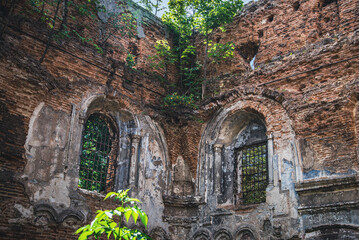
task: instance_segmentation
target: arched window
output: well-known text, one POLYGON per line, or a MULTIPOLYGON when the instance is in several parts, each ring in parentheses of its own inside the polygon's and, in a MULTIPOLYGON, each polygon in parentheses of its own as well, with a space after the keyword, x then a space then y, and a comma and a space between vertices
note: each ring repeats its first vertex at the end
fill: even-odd
POLYGON ((249 205, 258 204, 266 201, 266 191, 271 173, 268 166, 267 135, 267 130, 263 118, 256 112, 250 110, 246 111, 238 111, 224 119, 219 127, 218 135, 214 135, 213 154, 209 160, 213 159, 208 168, 210 174, 207 178, 213 178, 209 186, 213 188, 213 195, 215 196, 217 204, 230 206, 247 208, 249 205))
POLYGON ((247 205, 265 202, 266 198, 266 188, 269 182, 268 175, 268 163, 267 144, 266 127, 257 117, 253 117, 246 126, 240 133, 237 138, 236 147, 234 151, 235 159, 235 177, 234 186, 235 200, 237 205, 247 205))
POLYGON ((90 115, 85 124, 82 137, 82 147, 80 159, 79 184, 79 187, 88 190, 102 192, 109 191, 114 180, 115 172, 115 166, 117 151, 117 132, 110 118, 102 114, 95 113, 95 114, 90 115))

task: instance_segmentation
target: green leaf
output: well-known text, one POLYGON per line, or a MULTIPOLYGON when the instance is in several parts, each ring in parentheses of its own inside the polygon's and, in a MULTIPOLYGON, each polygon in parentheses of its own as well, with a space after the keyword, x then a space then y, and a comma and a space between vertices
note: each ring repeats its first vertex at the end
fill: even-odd
POLYGON ((120 216, 124 215, 127 222, 131 216, 132 216, 136 224, 139 216, 140 216, 143 223, 147 228, 147 216, 140 208, 139 209, 135 203, 140 201, 136 199, 128 197, 128 190, 123 191, 119 191, 118 193, 112 193, 106 197, 115 196, 119 201, 120 199, 121 205, 114 210, 98 210, 96 216, 91 223, 91 225, 87 225, 80 228, 76 231, 76 234, 80 234, 79 239, 81 240, 85 240, 92 235, 96 239, 100 239, 102 234, 105 233, 107 238, 111 238, 112 233, 114 239, 148 239, 142 233, 137 230, 131 230, 125 227, 121 228, 120 223, 115 222, 113 219, 113 215, 117 215, 120 216))
POLYGON ((137 221, 139 215, 136 209, 133 209, 132 212, 132 216, 135 223, 136 225, 137 221))
POLYGON ((87 226, 84 226, 78 229, 75 233, 76 234, 78 234, 83 231, 89 228, 89 225, 85 225, 87 226))
POLYGON ((148 220, 148 217, 146 213, 141 210, 140 213, 140 217, 141 221, 144 225, 147 229, 148 220))
POLYGON ((130 202, 137 202, 141 203, 141 201, 135 198, 128 198, 127 201, 130 202))
POLYGON ((126 221, 128 222, 130 217, 132 213, 132 209, 126 209, 125 212, 124 216, 125 216, 126 221))
POLYGON ((108 198, 114 196, 112 195, 116 195, 116 193, 115 192, 109 192, 104 199, 105 200, 108 198))
POLYGON ((79 237, 78 240, 86 240, 88 237, 89 236, 93 234, 93 231, 85 231, 87 232, 83 232, 79 237))
POLYGON ((112 221, 109 225, 111 229, 114 229, 117 225, 117 223, 113 222, 112 221))
POLYGON ((112 231, 108 231, 107 234, 107 238, 109 239, 112 233, 112 231))

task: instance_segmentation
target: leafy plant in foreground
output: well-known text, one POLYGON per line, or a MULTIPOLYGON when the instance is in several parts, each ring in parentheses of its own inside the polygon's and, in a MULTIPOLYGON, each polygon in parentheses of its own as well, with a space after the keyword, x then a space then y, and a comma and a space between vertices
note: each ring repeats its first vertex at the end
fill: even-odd
POLYGON ((107 238, 111 237, 116 240, 146 240, 151 238, 145 234, 144 234, 139 231, 134 229, 130 229, 125 226, 123 226, 123 222, 129 222, 131 216, 135 224, 136 224, 139 217, 143 225, 147 228, 148 220, 147 214, 142 210, 138 207, 136 203, 140 202, 138 199, 129 197, 128 194, 129 189, 125 190, 121 190, 118 192, 112 192, 108 193, 104 200, 109 198, 113 198, 120 202, 120 206, 113 210, 104 210, 106 211, 98 210, 97 215, 91 223, 78 229, 75 233, 81 235, 77 238, 80 240, 86 240, 90 236, 94 236, 95 239, 100 239, 102 234, 106 234, 107 238))

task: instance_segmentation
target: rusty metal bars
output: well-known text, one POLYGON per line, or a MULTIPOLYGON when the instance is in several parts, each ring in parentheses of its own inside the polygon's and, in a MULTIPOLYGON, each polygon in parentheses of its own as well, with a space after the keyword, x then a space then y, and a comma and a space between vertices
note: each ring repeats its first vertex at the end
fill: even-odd
POLYGON ((109 166, 111 149, 112 147, 112 141, 108 124, 106 121, 106 117, 100 114, 92 114, 88 119, 84 127, 82 139, 82 148, 80 160, 79 187, 89 190, 101 192, 105 191, 106 185, 107 175, 109 166))
POLYGON ((242 147, 244 148, 237 149, 237 156, 239 156, 238 161, 240 161, 241 169, 240 180, 241 178, 240 189, 240 203, 244 205, 255 204, 265 202, 266 198, 266 188, 268 184, 268 165, 267 142, 263 142, 258 144, 242 147))

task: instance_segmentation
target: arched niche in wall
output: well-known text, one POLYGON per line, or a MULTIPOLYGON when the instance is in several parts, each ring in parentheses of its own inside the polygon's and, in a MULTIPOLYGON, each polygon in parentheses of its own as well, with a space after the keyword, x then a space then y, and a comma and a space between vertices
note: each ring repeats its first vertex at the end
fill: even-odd
MULTIPOLYGON (((81 129, 81 139, 76 138, 74 144, 80 147, 79 149, 80 173, 81 173, 81 162, 83 158, 83 154, 86 150, 84 144, 84 134, 86 130, 88 120, 96 116, 105 119, 111 134, 109 135, 116 135, 116 139, 112 139, 112 148, 117 150, 112 152, 117 155, 109 157, 112 162, 112 166, 110 165, 113 171, 108 171, 112 176, 106 181, 112 181, 105 189, 109 191, 128 188, 129 186, 134 187, 138 187, 138 155, 140 146, 139 146, 141 138, 138 134, 138 121, 132 113, 125 109, 120 103, 113 100, 110 100, 102 96, 97 96, 88 99, 82 107, 79 113, 79 129, 81 129), (115 143, 118 146, 114 146, 115 143)), ((100 150, 103 150, 103 146, 107 146, 107 143, 100 143, 100 150)), ((91 159, 95 166, 98 157, 91 159)), ((97 141, 103 141, 103 135, 97 141)), ((81 182, 81 174, 79 179, 81 182)), ((100 131, 104 131, 102 128, 100 131)))
POLYGON ((28 133, 25 145, 27 163, 25 167, 23 175, 21 177, 30 200, 33 203, 39 203, 46 204, 51 202, 56 207, 62 206, 66 207, 70 207, 71 203, 69 186, 74 186, 74 180, 68 177, 68 171, 72 166, 68 164, 67 157, 67 153, 70 146, 69 144, 71 120, 69 114, 62 110, 56 109, 41 102, 34 110, 30 120, 28 133))
POLYGON ((266 129, 265 123, 262 116, 258 113, 250 109, 237 111, 225 118, 221 125, 219 132, 214 145, 214 153, 213 176, 214 188, 213 192, 219 196, 217 199, 219 204, 226 204, 230 203, 235 205, 257 203, 265 202, 265 190, 269 182, 269 178, 273 178, 273 174, 268 172, 268 158, 273 156, 268 156, 266 129))
POLYGON ((204 228, 202 228, 198 229, 192 236, 191 239, 196 240, 213 240, 213 238, 212 234, 208 229, 204 228))
POLYGON ((236 240, 259 240, 260 238, 258 234, 254 229, 253 226, 247 225, 243 225, 239 227, 238 228, 235 233, 234 238, 236 240))
POLYGON ((157 225, 155 219, 162 219, 163 208, 162 195, 168 188, 169 171, 168 170, 168 151, 163 131, 160 126, 147 115, 139 114, 135 114, 136 109, 131 109, 117 99, 108 99, 102 95, 97 95, 86 98, 78 107, 78 111, 74 116, 74 128, 73 147, 71 156, 77 157, 74 161, 78 162, 80 153, 81 139, 82 130, 86 120, 89 116, 99 113, 104 114, 114 120, 117 126, 118 132, 118 147, 115 183, 113 187, 114 191, 131 188, 131 193, 143 202, 142 209, 150 216, 148 229, 150 230, 157 225))
POLYGON ((72 104, 71 111, 60 109, 56 109, 44 103, 40 104, 34 111, 30 121, 29 130, 25 147, 28 161, 22 177, 28 195, 32 204, 49 204, 50 208, 57 208, 60 212, 64 212, 72 206, 77 206, 74 210, 83 212, 85 220, 90 209, 79 194, 79 174, 83 144, 84 127, 89 119, 93 120, 94 116, 100 116, 111 137, 111 149, 117 145, 117 151, 108 151, 114 154, 114 176, 111 188, 114 191, 131 187, 136 197, 145 201, 150 199, 156 202, 155 206, 148 204, 148 208, 144 207, 145 211, 155 218, 162 218, 163 207, 161 203, 162 191, 167 190, 168 178, 168 153, 163 131, 149 116, 132 114, 118 99, 108 99, 102 95, 93 95, 76 104, 72 104))
POLYGON ((232 234, 231 233, 228 229, 222 228, 217 230, 216 230, 214 234, 214 240, 233 240, 232 234))
MULTIPOLYGON (((207 124, 201 139, 197 175, 196 190, 199 195, 204 196, 208 204, 213 207, 220 206, 238 207, 247 204, 265 202, 269 204, 274 204, 278 207, 276 214, 288 214, 290 208, 287 201, 289 196, 281 198, 277 195, 282 193, 278 190, 288 190, 291 198, 295 199, 295 194, 292 187, 293 183, 301 181, 302 177, 301 163, 298 157, 296 145, 295 134, 291 126, 291 122, 284 109, 277 101, 260 96, 250 95, 252 96, 240 96, 236 99, 231 98, 231 102, 222 105, 222 107, 207 124), (254 149, 241 154, 255 160, 251 165, 257 164, 258 168, 252 170, 250 165, 245 171, 249 172, 256 171, 262 169, 267 176, 254 177, 249 176, 251 182, 258 182, 262 181, 261 185, 268 184, 264 195, 260 192, 259 202, 250 200, 246 202, 240 202, 241 194, 244 190, 243 180, 245 176, 240 171, 244 169, 239 158, 240 149, 253 146, 254 149), (267 166, 262 160, 267 157, 267 166)), ((247 160, 242 158, 242 163, 247 160)))

